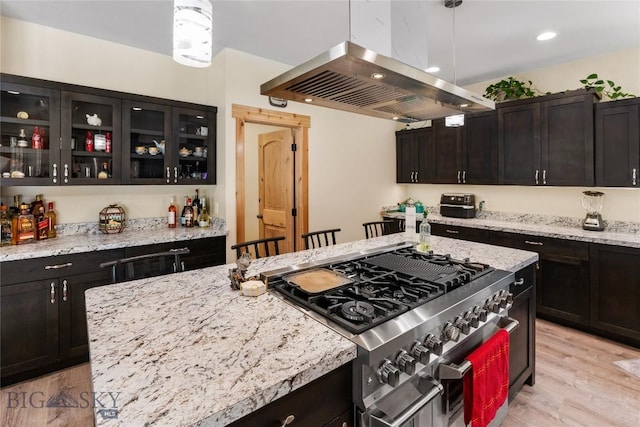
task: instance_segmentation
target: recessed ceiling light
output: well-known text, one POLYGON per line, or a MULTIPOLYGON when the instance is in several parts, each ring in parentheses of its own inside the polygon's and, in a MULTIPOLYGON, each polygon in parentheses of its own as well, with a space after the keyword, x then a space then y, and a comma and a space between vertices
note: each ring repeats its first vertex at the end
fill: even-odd
POLYGON ((382 79, 386 76, 382 73, 375 72, 377 73, 371 73, 371 78, 376 79, 382 79))
POLYGON ((199 119, 204 119, 204 116, 200 115, 197 115, 196 118, 199 119))
POLYGON ((465 108, 469 106, 469 104, 461 104, 460 106, 461 108, 465 108))
POLYGON ((398 116, 395 116, 391 119, 396 120, 400 119, 399 118, 398 116))
POLYGON ((440 69, 438 66, 432 66, 428 68, 425 71, 429 73, 435 73, 441 70, 440 69))
POLYGON ((312 98, 305 98, 305 102, 310 103, 313 101, 312 98))
POLYGON ((132 110, 136 111, 140 111, 143 109, 140 107, 132 107, 132 110))
POLYGON ((17 95, 21 94, 20 93, 19 91, 8 90, 7 92, 10 94, 17 95))
POLYGON ((547 32, 544 32, 538 35, 536 38, 539 41, 543 41, 550 40, 556 37, 557 34, 554 32, 549 32, 551 31, 547 32))

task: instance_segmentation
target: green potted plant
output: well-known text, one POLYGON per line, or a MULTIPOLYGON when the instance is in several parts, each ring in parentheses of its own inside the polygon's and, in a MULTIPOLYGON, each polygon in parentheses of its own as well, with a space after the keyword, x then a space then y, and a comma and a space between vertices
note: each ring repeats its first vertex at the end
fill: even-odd
POLYGON ((598 74, 594 73, 579 81, 581 82, 586 90, 594 89, 598 94, 606 96, 612 100, 629 97, 636 97, 633 94, 622 92, 621 86, 617 85, 611 80, 600 79, 598 74))
POLYGON ((494 84, 488 86, 485 91, 484 97, 498 102, 502 101, 535 97, 536 95, 534 91, 538 91, 532 87, 532 82, 529 80, 525 82, 518 80, 513 77, 509 77, 494 84))

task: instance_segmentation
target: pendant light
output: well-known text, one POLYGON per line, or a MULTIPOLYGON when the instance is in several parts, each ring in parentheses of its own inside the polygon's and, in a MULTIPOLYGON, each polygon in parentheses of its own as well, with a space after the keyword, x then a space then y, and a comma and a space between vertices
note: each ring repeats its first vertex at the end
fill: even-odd
POLYGON ((212 45, 212 5, 210 0, 174 0, 173 54, 173 59, 177 62, 184 65, 194 67, 207 67, 211 65, 212 45))

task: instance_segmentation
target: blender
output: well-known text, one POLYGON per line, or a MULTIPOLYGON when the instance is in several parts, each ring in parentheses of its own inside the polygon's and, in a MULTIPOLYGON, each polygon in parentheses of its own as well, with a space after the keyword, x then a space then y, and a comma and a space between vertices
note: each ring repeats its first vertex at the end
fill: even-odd
POLYGON ((584 191, 582 198, 582 206, 587 212, 586 216, 582 224, 582 228, 586 230, 599 231, 604 230, 605 226, 600 213, 603 206, 603 199, 604 193, 597 191, 584 191))

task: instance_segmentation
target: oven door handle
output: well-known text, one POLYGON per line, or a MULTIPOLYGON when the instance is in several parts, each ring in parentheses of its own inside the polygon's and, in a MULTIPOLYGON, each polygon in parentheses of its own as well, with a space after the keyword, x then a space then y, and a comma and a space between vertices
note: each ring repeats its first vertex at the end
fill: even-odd
MULTIPOLYGON (((450 380, 461 379, 471 369, 472 365, 468 360, 464 360, 460 365, 452 364, 443 364, 439 365, 438 371, 439 379, 441 380, 445 379, 450 380)), ((502 327, 510 334, 519 326, 519 322, 515 319, 508 317, 503 317, 504 321, 507 321, 508 323, 502 327)))
POLYGON ((438 382, 432 379, 423 378, 434 386, 429 391, 421 397, 412 405, 404 410, 394 419, 389 420, 385 418, 385 414, 379 412, 370 414, 370 427, 400 427, 409 421, 421 410, 439 395, 444 392, 444 387, 438 382))

